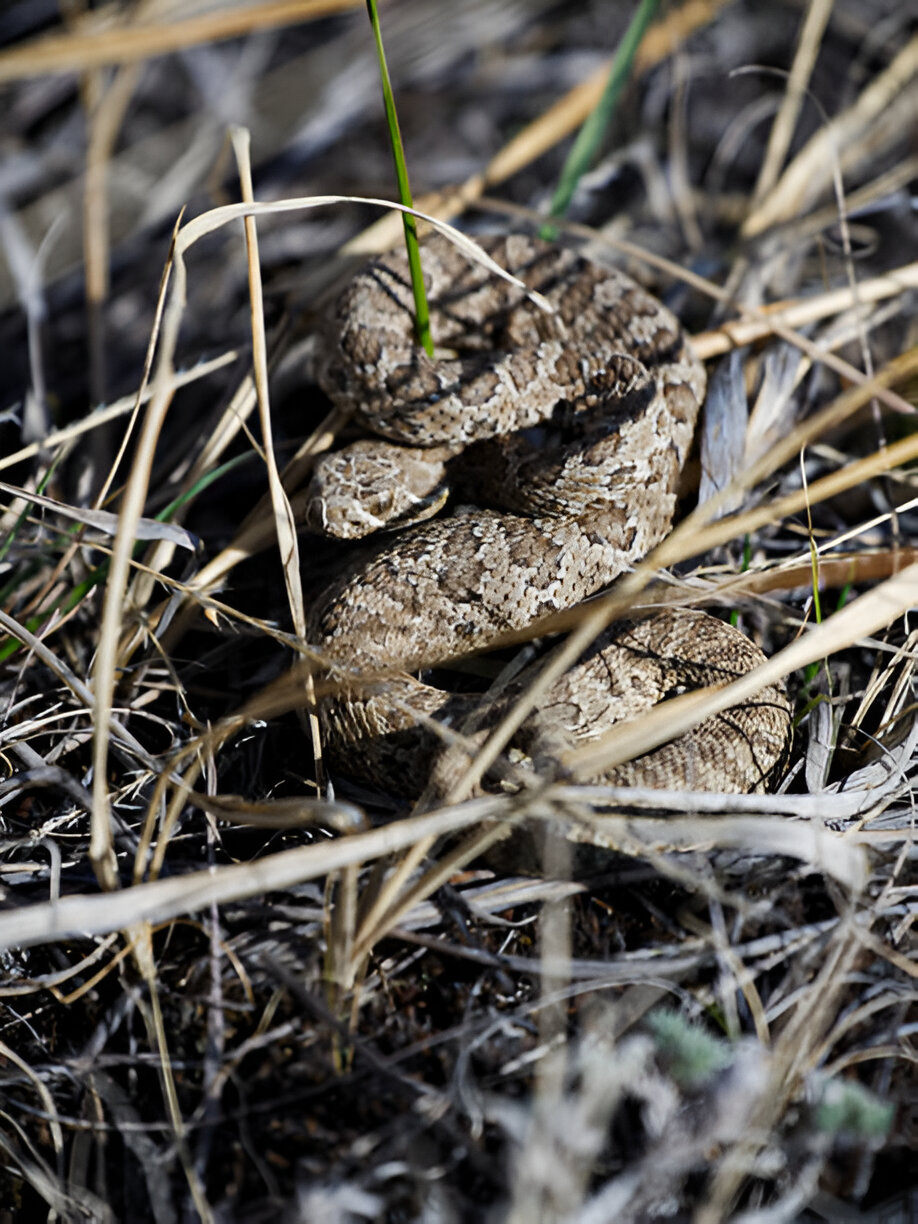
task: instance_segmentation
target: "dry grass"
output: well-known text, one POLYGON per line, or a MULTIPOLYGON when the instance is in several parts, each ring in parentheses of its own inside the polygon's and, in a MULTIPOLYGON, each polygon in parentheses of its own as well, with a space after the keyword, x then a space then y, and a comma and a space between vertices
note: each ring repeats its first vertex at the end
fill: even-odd
MULTIPOLYGON (((714 692, 688 694, 561 761, 564 777, 530 779, 517 795, 475 792, 540 694, 533 688, 473 756, 446 801, 425 809, 335 776, 328 792, 311 702, 333 685, 304 636, 308 604, 333 562, 326 547, 296 531, 311 464, 348 426, 310 383, 315 330, 329 294, 358 257, 393 243, 401 223, 378 205, 391 194, 368 28, 344 3, 182 4, 148 0, 78 12, 0 53, 6 117, 0 187, 3 475, 2 730, 0 1219, 400 1220, 842 1220, 892 1204, 907 1212, 915 1056, 914 863, 916 521, 914 401, 918 378, 914 123, 918 113, 918 32, 904 5, 869 0, 782 7, 694 0, 667 8, 645 40, 605 157, 579 194, 566 234, 671 295, 709 364, 712 387, 682 520, 662 546, 608 593, 539 627, 559 637, 541 687, 626 609, 671 601, 732 612, 771 656, 758 675, 714 692), (605 788, 590 779, 780 676, 797 699, 797 736, 781 794, 743 797, 605 788), (520 826, 540 848, 536 874, 520 876, 520 826)), ((597 101, 619 30, 605 7, 399 1, 382 14, 420 211, 470 228, 537 224, 571 134, 597 101)))

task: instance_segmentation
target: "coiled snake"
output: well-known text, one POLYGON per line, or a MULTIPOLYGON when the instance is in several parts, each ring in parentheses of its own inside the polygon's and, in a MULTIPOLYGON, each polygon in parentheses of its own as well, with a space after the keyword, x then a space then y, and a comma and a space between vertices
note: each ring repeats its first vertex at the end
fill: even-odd
MULTIPOLYGON (((347 771, 414 794, 425 787, 440 747, 430 718, 463 732, 481 697, 446 692, 411 675, 420 666, 485 648, 500 636, 592 595, 638 561, 666 535, 673 519, 678 484, 705 391, 705 373, 672 313, 627 276, 532 238, 513 235, 483 242, 491 257, 550 302, 553 314, 470 260, 438 234, 421 244, 434 339, 444 352, 433 361, 414 343, 412 298, 405 255, 393 254, 367 265, 344 290, 330 320, 319 379, 324 390, 372 435, 321 459, 311 481, 307 522, 313 529, 352 539, 404 521, 317 597, 311 613, 310 640, 343 675, 385 676, 373 685, 356 684, 322 705, 322 719, 332 754, 347 771), (418 521, 439 505, 442 482, 449 481, 457 507, 430 521, 418 521)), ((515 747, 538 758, 541 746, 590 738, 681 691, 736 678, 762 661, 762 654, 739 631, 700 611, 668 610, 610 628, 554 688, 517 735, 515 747)), ((606 776, 613 783, 734 792, 763 789, 783 756, 790 731, 789 703, 782 689, 774 687, 606 776)), ((524 671, 476 721, 478 739, 528 682, 524 671)))

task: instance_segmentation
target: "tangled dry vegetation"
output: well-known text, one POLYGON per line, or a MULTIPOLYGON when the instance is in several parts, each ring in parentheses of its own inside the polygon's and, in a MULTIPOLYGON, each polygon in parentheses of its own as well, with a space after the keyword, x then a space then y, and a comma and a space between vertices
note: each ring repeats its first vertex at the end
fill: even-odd
MULTIPOLYGON (((797 705, 794 749, 780 794, 744 797, 618 790, 594 784, 595 760, 515 794, 456 794, 426 810, 343 777, 318 795, 308 710, 319 664, 303 639, 304 609, 335 557, 295 527, 311 462, 346 427, 311 383, 315 328, 330 294, 355 261, 397 239, 391 216, 364 202, 309 207, 319 197, 392 198, 391 170, 364 7, 348 2, 66 4, 21 0, 0 14, 3 116, 0 191, 3 474, 0 1220, 214 1220, 846 1220, 908 1209, 915 1130, 914 843, 915 472, 918 24, 913 6, 893 0, 692 0, 664 5, 641 45, 599 160, 578 190, 563 236, 625 266, 674 305, 707 361, 711 387, 681 526, 623 585, 550 628, 584 639, 646 592, 731 615, 763 645, 797 705), (512 821, 546 833, 534 875, 479 857, 512 821), (560 829, 605 847, 581 864, 560 829)), ((396 0, 382 15, 419 207, 472 232, 539 223, 575 127, 595 105, 632 6, 535 0, 396 0)), ((643 752, 660 726, 643 722, 602 747, 607 761, 643 752)), ((663 711, 663 735, 710 709, 711 693, 663 711)))

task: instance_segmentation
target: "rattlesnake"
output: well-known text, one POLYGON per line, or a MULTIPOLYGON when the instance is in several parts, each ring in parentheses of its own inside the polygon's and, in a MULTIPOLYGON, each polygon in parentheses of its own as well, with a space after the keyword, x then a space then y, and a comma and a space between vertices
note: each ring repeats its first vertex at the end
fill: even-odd
MULTIPOLYGON (((445 352, 432 361, 414 342, 412 298, 405 255, 389 255, 370 264, 345 288, 330 319, 318 381, 371 434, 320 460, 308 491, 307 525, 335 536, 361 537, 393 522, 408 524, 365 553, 313 601, 309 634, 346 688, 320 708, 332 755, 347 771, 415 794, 426 786, 444 737, 429 726, 431 718, 478 740, 529 682, 525 671, 469 723, 480 697, 448 693, 411 676, 421 665, 483 649, 508 630, 519 630, 598 591, 645 555, 668 532, 705 385, 705 374, 672 313, 627 276, 535 239, 514 235, 483 242, 491 257, 550 302, 553 314, 475 264, 438 234, 421 244, 435 341, 445 352), (418 521, 438 508, 444 477, 458 490, 459 506, 440 518, 418 521)), ((763 660, 744 635, 703 612, 670 610, 608 629, 517 733, 515 748, 545 762, 556 744, 593 736, 680 691, 735 678, 763 660)), ((612 783, 736 791, 763 789, 786 750, 790 708, 782 688, 774 688, 606 776, 612 783)))

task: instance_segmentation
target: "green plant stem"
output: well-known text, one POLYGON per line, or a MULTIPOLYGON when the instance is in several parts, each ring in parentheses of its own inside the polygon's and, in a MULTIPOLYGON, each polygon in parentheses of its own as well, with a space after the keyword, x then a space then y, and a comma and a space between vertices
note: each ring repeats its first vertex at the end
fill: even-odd
MULTIPOLYGON (((624 86, 628 78, 637 49, 658 7, 659 0, 642 0, 615 54, 607 82, 600 101, 582 125, 567 158, 550 207, 550 217, 559 218, 565 215, 580 179, 589 167, 600 144, 624 86)), ((553 227, 546 227, 554 237, 553 227)))
MULTIPOLYGON (((751 563, 751 556, 752 552, 750 535, 747 532, 744 537, 742 562, 740 572, 743 573, 747 572, 751 563)), ((732 627, 737 627, 739 623, 739 611, 733 610, 730 615, 729 622, 732 627)))
MULTIPOLYGON (((400 202, 404 207, 413 208, 413 201, 391 84, 386 61, 377 9, 375 0, 367 0, 367 8, 376 46, 383 92, 384 104, 392 149, 400 202)), ((415 330, 418 341, 432 358, 434 351, 429 322, 429 311, 423 279, 418 243, 415 217, 409 213, 402 213, 402 219, 415 305, 415 330)))

